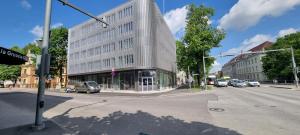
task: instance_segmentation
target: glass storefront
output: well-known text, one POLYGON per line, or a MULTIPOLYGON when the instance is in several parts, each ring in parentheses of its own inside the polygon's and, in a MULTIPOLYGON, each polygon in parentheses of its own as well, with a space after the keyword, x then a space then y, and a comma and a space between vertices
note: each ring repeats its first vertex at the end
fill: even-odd
POLYGON ((111 72, 109 73, 101 73, 86 75, 70 76, 69 78, 69 82, 80 81, 80 82, 85 81, 95 81, 99 84, 100 84, 102 89, 113 90, 126 90, 145 91, 162 90, 174 87, 175 83, 175 77, 176 79, 175 73, 173 73, 161 70, 153 69, 155 70, 138 70, 120 71, 116 71, 114 75, 112 76, 111 72))

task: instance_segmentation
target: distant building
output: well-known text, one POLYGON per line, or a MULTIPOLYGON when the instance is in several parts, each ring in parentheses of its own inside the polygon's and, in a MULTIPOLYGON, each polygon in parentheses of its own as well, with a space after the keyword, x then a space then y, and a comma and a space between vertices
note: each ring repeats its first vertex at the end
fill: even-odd
MULTIPOLYGON (((36 67, 34 62, 33 61, 34 58, 36 58, 36 55, 32 54, 31 55, 30 49, 27 54, 28 60, 25 64, 21 65, 21 73, 20 77, 18 77, 17 87, 24 88, 37 88, 38 86, 38 77, 36 74, 36 67)), ((60 81, 60 79, 59 77, 55 77, 49 80, 46 80, 46 87, 49 88, 56 88, 60 81)), ((67 71, 65 66, 63 73, 62 82, 61 80, 62 86, 66 86, 67 78, 67 71)))
POLYGON ((175 40, 162 15, 157 5, 154 0, 129 0, 129 1, 98 16, 100 18, 104 18, 110 25, 105 29, 102 24, 92 19, 69 29, 68 62, 68 70, 69 82, 88 81, 95 81, 102 85, 102 89, 123 90, 147 91, 164 89, 173 87, 176 82, 176 47, 175 40))
POLYGON ((25 64, 21 65, 21 75, 18 80, 18 84, 20 88, 37 88, 38 84, 38 77, 36 75, 35 71, 36 67, 35 69, 35 64, 33 62, 33 58, 36 58, 36 56, 32 54, 31 55, 30 49, 27 54, 28 60, 25 64))
MULTIPOLYGON (((222 67, 222 71, 224 76, 230 76, 231 78, 238 79, 244 79, 242 80, 248 79, 252 79, 260 81, 266 81, 268 80, 264 73, 263 74, 263 69, 262 64, 263 64, 261 60, 264 55, 265 57, 265 54, 241 54, 232 59, 222 67)), ((263 43, 249 50, 249 51, 253 52, 262 51, 266 48, 270 47, 272 44, 272 42, 267 41, 263 43)))

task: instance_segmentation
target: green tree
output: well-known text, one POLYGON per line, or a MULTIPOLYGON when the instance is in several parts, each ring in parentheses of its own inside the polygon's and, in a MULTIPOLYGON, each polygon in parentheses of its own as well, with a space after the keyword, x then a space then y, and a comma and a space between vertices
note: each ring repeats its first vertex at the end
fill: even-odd
MULTIPOLYGON (((225 33, 222 31, 213 27, 209 24, 209 20, 214 14, 214 9, 206 7, 202 5, 198 7, 192 4, 188 7, 189 11, 187 17, 187 25, 185 29, 185 34, 182 41, 177 41, 177 52, 178 68, 182 70, 187 71, 188 66, 190 67, 190 71, 194 72, 199 74, 198 79, 198 84, 200 84, 200 76, 203 76, 204 74, 201 69, 203 69, 203 61, 202 56, 208 56, 212 48, 221 46, 219 44, 221 40, 225 39, 225 33)), ((214 59, 206 59, 206 68, 208 69, 213 65, 214 59)))
MULTIPOLYGON (((265 57, 262 58, 263 66, 263 70, 266 75, 269 79, 288 80, 294 80, 292 62, 291 53, 290 49, 286 51, 276 52, 271 52, 267 53, 265 57)), ((294 47, 295 56, 295 60, 298 68, 300 65, 300 32, 292 34, 276 39, 278 40, 269 48, 267 49, 278 49, 294 47)))
POLYGON ((66 66, 67 60, 67 52, 68 34, 68 29, 67 29, 63 27, 59 27, 51 30, 50 41, 49 53, 51 54, 51 67, 50 74, 53 76, 58 76, 60 77, 60 81, 62 81, 63 68, 66 66))
POLYGON ((30 53, 34 55, 34 57, 31 57, 32 60, 34 64, 36 63, 36 59, 37 55, 40 55, 41 54, 41 50, 36 44, 30 43, 26 45, 23 49, 24 54, 27 54, 30 49, 30 53))

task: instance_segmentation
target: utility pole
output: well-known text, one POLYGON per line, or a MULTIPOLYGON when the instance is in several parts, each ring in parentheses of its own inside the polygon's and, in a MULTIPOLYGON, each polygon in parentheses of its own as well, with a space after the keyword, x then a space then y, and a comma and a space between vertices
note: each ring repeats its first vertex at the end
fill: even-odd
POLYGON ((191 79, 189 67, 188 65, 188 77, 189 87, 191 90, 191 79))
POLYGON ((294 55, 294 51, 292 46, 291 48, 292 57, 293 71, 296 85, 296 88, 300 87, 299 86, 299 80, 297 74, 296 67, 297 69, 294 55))
POLYGON ((203 51, 203 70, 204 74, 203 72, 204 76, 204 89, 207 90, 206 77, 206 69, 205 64, 206 66, 205 61, 205 51, 203 51))
MULTIPOLYGON (((49 42, 50 32, 51 15, 52 5, 52 0, 46 0, 45 16, 44 21, 43 41, 41 49, 42 49, 42 52, 41 59, 38 71, 39 80, 38 87, 37 100, 36 105, 36 109, 35 122, 32 128, 35 130, 41 130, 45 128, 45 125, 43 121, 43 115, 45 103, 44 99, 45 87, 45 81, 49 74, 50 62, 50 56, 48 53, 49 42)), ((73 5, 69 3, 65 0, 57 0, 60 2, 64 5, 66 5, 92 18, 93 18, 97 21, 104 24, 104 28, 106 28, 109 24, 105 21, 94 16, 89 13, 84 11, 73 5)))
POLYGON ((41 63, 39 67, 39 83, 37 96, 36 109, 35 123, 33 127, 33 128, 37 130, 41 130, 45 128, 45 124, 43 122, 43 114, 45 103, 44 99, 45 85, 46 76, 48 75, 49 71, 49 67, 50 65, 46 63, 50 62, 49 59, 48 51, 49 41, 50 31, 49 33, 50 28, 51 18, 52 0, 47 0, 46 3, 45 15, 44 24, 43 41, 42 48, 41 63))

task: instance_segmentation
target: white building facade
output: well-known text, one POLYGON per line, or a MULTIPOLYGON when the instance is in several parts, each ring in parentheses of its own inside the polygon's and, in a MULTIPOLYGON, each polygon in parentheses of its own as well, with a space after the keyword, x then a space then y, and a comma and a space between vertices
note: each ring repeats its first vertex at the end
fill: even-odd
POLYGON ((75 81, 95 81, 102 85, 104 89, 127 90, 145 91, 154 90, 158 90, 173 87, 176 81, 176 47, 175 40, 162 16, 158 7, 154 0, 129 0, 129 1, 117 7, 98 16, 99 18, 103 18, 108 22, 109 26, 104 29, 103 24, 99 23, 92 19, 69 29, 68 65, 68 74, 70 82, 75 81))
MULTIPOLYGON (((231 60, 226 64, 222 67, 222 71, 224 75, 229 76, 234 79, 238 79, 245 80, 247 79, 261 81, 268 81, 268 79, 264 73, 263 70, 262 56, 263 57, 266 55, 264 54, 241 54, 243 55, 239 55, 231 60)), ((272 45, 272 43, 267 41, 261 44, 256 47, 249 50, 250 51, 252 52, 261 51, 268 47, 272 45)))

